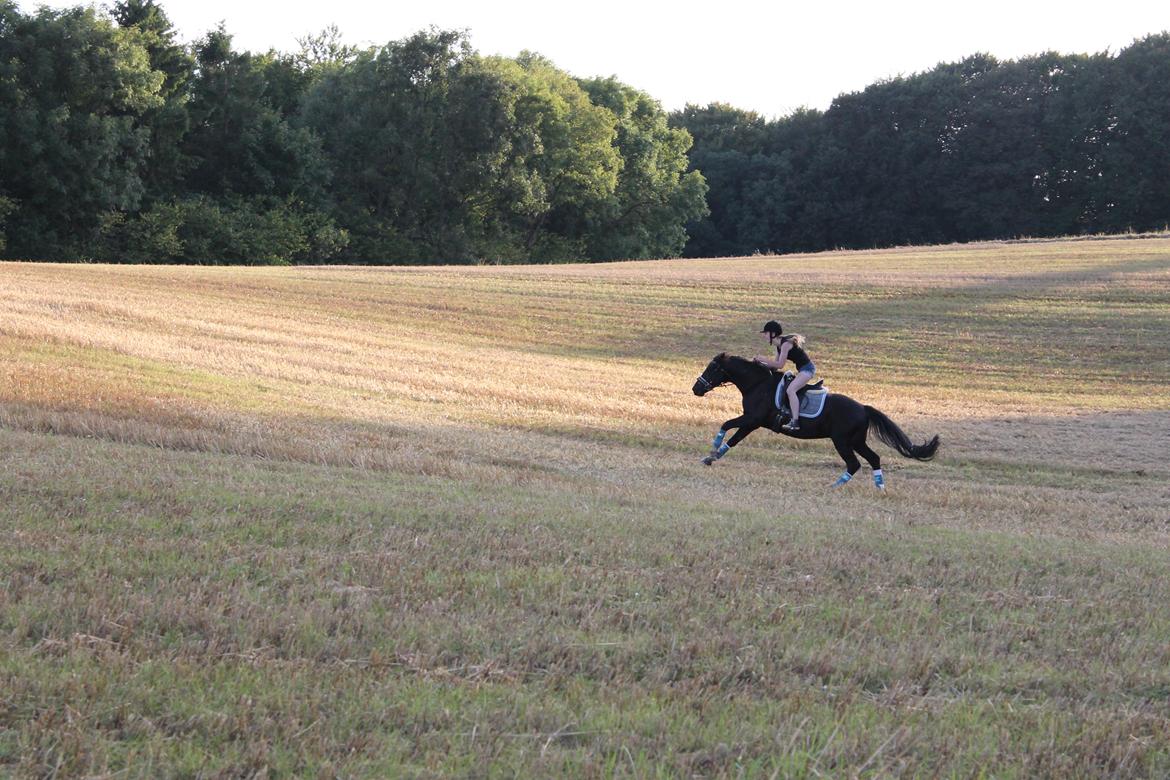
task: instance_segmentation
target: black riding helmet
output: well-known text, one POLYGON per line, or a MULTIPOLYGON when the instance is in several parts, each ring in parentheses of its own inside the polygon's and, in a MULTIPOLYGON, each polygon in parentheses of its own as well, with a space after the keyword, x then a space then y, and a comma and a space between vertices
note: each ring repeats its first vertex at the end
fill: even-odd
POLYGON ((782 334, 782 327, 777 321, 771 320, 773 321, 768 321, 760 332, 769 334, 771 340, 782 334))

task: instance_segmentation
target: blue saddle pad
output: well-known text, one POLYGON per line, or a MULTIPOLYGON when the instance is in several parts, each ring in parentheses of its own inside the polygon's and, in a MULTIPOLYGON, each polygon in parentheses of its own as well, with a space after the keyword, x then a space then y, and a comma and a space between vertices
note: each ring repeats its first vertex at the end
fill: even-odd
MULTIPOLYGON (((816 389, 808 390, 800 399, 799 417, 804 418, 816 418, 822 413, 828 393, 827 388, 821 387, 816 389)), ((787 397, 784 391, 785 383, 780 383, 777 388, 775 400, 775 405, 781 412, 788 413, 787 397)))

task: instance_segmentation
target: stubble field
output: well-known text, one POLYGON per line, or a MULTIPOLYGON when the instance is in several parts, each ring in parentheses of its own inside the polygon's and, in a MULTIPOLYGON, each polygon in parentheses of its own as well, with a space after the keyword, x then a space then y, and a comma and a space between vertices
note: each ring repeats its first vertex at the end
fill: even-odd
POLYGON ((0 698, 0 776, 289 776, 1144 777, 1170 774, 1170 238, 1010 244, 594 266, 269 269, 0 264, 0 698), (939 432, 943 447, 934 463, 909 462, 879 444, 890 489, 878 495, 865 468, 843 491, 828 490, 842 467, 831 445, 756 432, 711 469, 698 464, 720 422, 739 413, 733 387, 696 399, 691 383, 715 352, 762 353, 756 330, 771 317, 804 334, 827 386, 885 411, 917 441, 939 432))

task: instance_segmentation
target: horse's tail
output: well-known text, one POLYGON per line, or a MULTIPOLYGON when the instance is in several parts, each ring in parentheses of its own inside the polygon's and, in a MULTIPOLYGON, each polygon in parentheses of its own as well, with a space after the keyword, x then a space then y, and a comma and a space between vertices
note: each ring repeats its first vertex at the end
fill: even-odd
POLYGON ((869 427, 883 443, 898 451, 903 456, 925 461, 934 457, 940 443, 938 435, 920 445, 915 445, 903 431, 886 415, 873 407, 866 405, 864 408, 868 417, 869 427))

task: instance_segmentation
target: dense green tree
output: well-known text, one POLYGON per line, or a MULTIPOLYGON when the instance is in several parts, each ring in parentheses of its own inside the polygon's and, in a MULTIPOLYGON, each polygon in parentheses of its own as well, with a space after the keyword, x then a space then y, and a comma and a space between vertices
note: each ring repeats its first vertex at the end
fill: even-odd
POLYGON ((693 140, 685 129, 669 127, 667 115, 652 97, 612 78, 587 80, 582 83, 593 103, 610 111, 617 119, 616 145, 623 161, 614 193, 594 214, 589 230, 588 255, 593 260, 631 259, 678 256, 687 242, 686 224, 707 215, 705 198, 707 186, 700 173, 687 170, 689 162, 687 154, 693 140))
POLYGON ((475 257, 474 234, 481 229, 483 189, 503 152, 504 117, 500 108, 500 94, 505 88, 498 80, 466 67, 471 50, 460 33, 434 31, 360 53, 350 65, 324 73, 306 98, 304 121, 319 134, 335 170, 334 194, 339 222, 354 236, 346 258, 363 261, 471 260, 475 257))
POLYGON ((345 247, 348 234, 332 223, 329 187, 331 167, 318 136, 299 121, 307 91, 318 77, 293 58, 272 52, 262 55, 234 51, 231 36, 221 28, 210 32, 196 44, 187 111, 191 121, 180 148, 189 168, 171 197, 149 213, 134 217, 117 235, 130 236, 127 246, 131 256, 147 248, 169 248, 174 259, 187 261, 280 262, 330 259, 345 247), (310 259, 308 250, 316 248, 322 253, 310 259))
POLYGON ((1046 206, 1042 181, 1052 162, 1043 145, 1043 116, 1058 86, 1060 55, 1049 54, 1003 64, 987 57, 986 66, 965 82, 959 113, 961 125, 954 129, 943 172, 948 185, 944 201, 955 240, 965 241, 988 237, 1007 237, 1034 234, 1036 225, 1043 221, 1046 206))
POLYGON ((176 32, 162 8, 152 0, 122 0, 113 6, 112 16, 120 27, 136 30, 148 54, 152 69, 164 75, 159 92, 161 103, 145 111, 139 121, 150 133, 149 151, 142 175, 144 183, 147 204, 160 197, 166 197, 175 191, 191 163, 184 155, 183 144, 190 123, 187 107, 191 82, 194 74, 194 60, 187 48, 176 40, 176 32))
POLYGON ((826 112, 802 112, 769 123, 726 106, 692 107, 671 117, 674 123, 689 129, 696 140, 690 161, 709 181, 710 218, 695 225, 685 253, 696 255, 877 246, 1163 227, 1170 219, 1170 137, 1170 97, 1162 85, 1170 79, 1170 35, 1144 38, 1114 57, 1047 53, 1004 63, 984 54, 941 65, 925 73, 889 80, 837 98, 826 112))
POLYGON ((1109 231, 1162 229, 1170 222, 1170 89, 1170 32, 1141 39, 1119 53, 1111 64, 1111 111, 1106 128, 1106 142, 1100 156, 1100 229, 1109 231))
POLYGON ((714 151, 731 149, 748 154, 761 152, 765 143, 770 124, 758 113, 737 108, 724 103, 712 103, 705 107, 690 105, 668 118, 672 127, 686 129, 691 136, 695 147, 714 151))
POLYGON ((460 32, 432 31, 359 54, 353 63, 322 76, 306 102, 305 121, 320 134, 336 169, 337 218, 354 236, 347 258, 364 261, 584 259, 590 220, 614 193, 622 158, 614 143, 617 119, 610 111, 594 105, 577 81, 534 54, 515 59, 477 57, 460 32))
POLYGON ((690 105, 668 118, 671 127, 686 130, 694 141, 689 157, 691 171, 701 173, 710 192, 707 214, 691 221, 686 227, 691 238, 687 248, 687 254, 702 256, 742 254, 754 239, 744 232, 743 221, 757 222, 759 218, 753 211, 756 204, 749 201, 747 191, 759 188, 761 179, 768 177, 767 169, 771 167, 763 151, 768 124, 759 114, 716 103, 703 107, 690 105))
POLYGON ((773 180, 770 188, 760 191, 759 198, 769 199, 783 206, 783 221, 773 221, 779 230, 765 246, 777 251, 811 251, 841 245, 835 217, 835 206, 847 198, 849 185, 836 171, 847 152, 827 131, 828 119, 824 112, 806 109, 797 112, 769 128, 767 150, 772 155, 787 154, 793 168, 785 177, 773 180))
POLYGON ((8 216, 16 209, 16 202, 10 198, 0 195, 0 253, 5 249, 7 241, 5 230, 6 223, 8 216))
POLYGON ((1110 58, 1106 54, 1065 56, 1059 67, 1059 88, 1048 103, 1041 120, 1041 140, 1048 162, 1036 182, 1045 206, 1045 215, 1035 223, 1035 235, 1056 235, 1093 232, 1101 229, 1107 197, 1102 188, 1105 165, 1104 154, 1117 140, 1117 120, 1114 106, 1116 87, 1110 58))
POLYGON ((615 193, 623 160, 616 144, 617 116, 594 103, 578 81, 539 55, 526 52, 514 60, 495 57, 480 61, 482 66, 498 76, 507 85, 508 151, 501 181, 510 221, 519 227, 522 257, 540 260, 587 260, 590 223, 615 193))
POLYGON ((43 8, 31 16, 21 16, 11 1, 0 3, 0 148, 0 190, 17 204, 7 223, 8 253, 21 258, 74 259, 88 256, 109 212, 136 210, 145 191, 143 176, 150 147, 150 130, 141 123, 145 115, 163 104, 162 89, 166 74, 152 68, 145 35, 135 28, 120 29, 88 7, 59 11, 43 8))
POLYGON ((200 194, 186 198, 155 203, 150 209, 131 216, 114 215, 103 227, 97 258, 106 262, 241 264, 283 264, 326 261, 338 255, 348 244, 348 235, 325 214, 308 208, 294 199, 228 196, 215 199, 200 194))
POLYGON ((338 69, 354 61, 360 52, 358 47, 345 43, 337 26, 329 25, 320 32, 297 39, 300 49, 291 57, 303 72, 338 69))
MULTIPOLYGON (((307 128, 295 126, 281 113, 284 106, 275 106, 269 76, 274 72, 280 77, 286 73, 273 54, 259 56, 233 51, 231 36, 221 29, 210 32, 195 47, 197 69, 189 107, 191 127, 184 142, 184 152, 193 162, 183 185, 188 192, 212 195, 297 197, 312 203, 320 198, 330 170, 316 135, 307 128)), ((286 92, 278 96, 285 101, 292 100, 286 92)))
POLYGON ((1150 35, 1113 56, 1046 53, 1009 62, 980 54, 838 97, 827 111, 802 110, 775 121, 719 103, 666 115, 652 97, 612 78, 577 79, 535 53, 512 58, 478 56, 463 33, 433 30, 365 51, 346 45, 334 26, 303 40, 294 54, 238 52, 224 28, 183 45, 157 0, 116 0, 107 12, 83 8, 22 14, 11 0, 0 0, 0 252, 5 256, 145 262, 307 262, 336 258, 359 262, 487 262, 592 260, 861 247, 1165 227, 1170 218, 1170 34, 1150 35))

